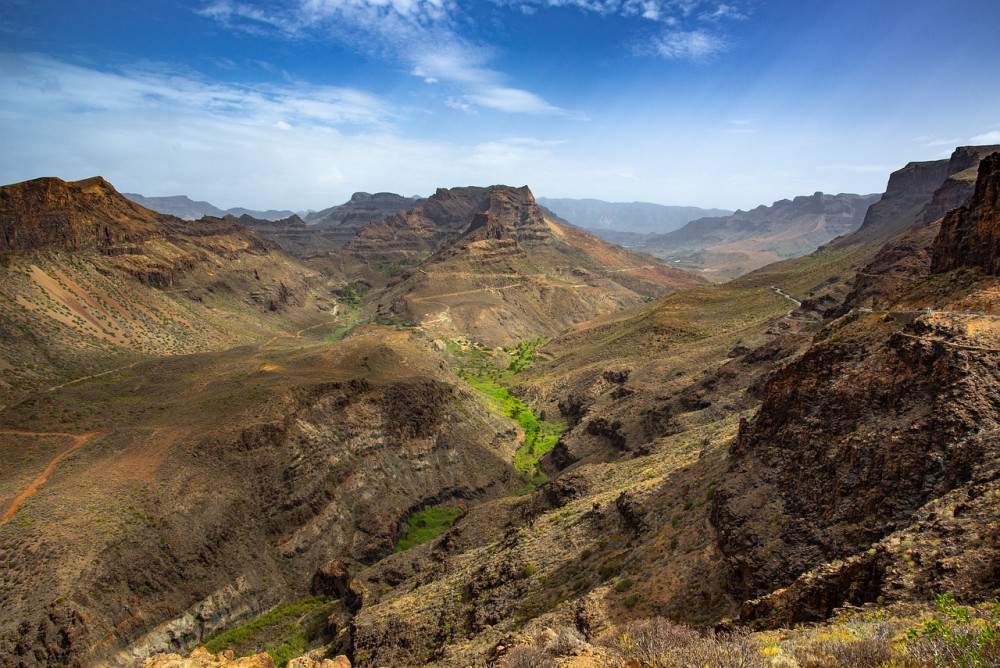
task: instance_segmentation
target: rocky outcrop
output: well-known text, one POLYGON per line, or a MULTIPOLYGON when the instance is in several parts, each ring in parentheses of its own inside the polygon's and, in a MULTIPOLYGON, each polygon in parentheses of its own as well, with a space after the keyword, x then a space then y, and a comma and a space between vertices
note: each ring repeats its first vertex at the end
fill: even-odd
POLYGON ((468 229, 473 213, 479 209, 489 190, 480 186, 448 189, 440 188, 424 203, 405 212, 396 213, 376 222, 369 223, 358 230, 355 236, 344 246, 345 250, 366 262, 404 263, 414 258, 434 252, 450 241, 456 240, 468 229))
POLYGON ((307 215, 305 220, 311 226, 317 228, 326 239, 337 248, 341 247, 349 241, 361 227, 368 223, 378 221, 388 216, 406 211, 423 203, 424 199, 404 197, 393 193, 382 192, 373 194, 357 191, 346 203, 307 215))
POLYGON ((41 178, 0 188, 0 253, 50 247, 72 250, 95 249, 107 254, 127 252, 127 247, 164 234, 163 224, 169 217, 152 211, 126 199, 100 176, 81 181, 67 182, 57 178, 41 178))
POLYGON ((239 223, 276 243, 287 252, 297 257, 308 257, 323 252, 336 250, 341 245, 331 242, 320 230, 308 226, 297 214, 278 220, 270 220, 254 218, 246 213, 238 218, 239 223))
POLYGON ((969 204, 949 212, 942 221, 940 232, 934 242, 932 270, 937 273, 961 267, 976 267, 992 275, 1000 275, 1000 153, 993 153, 982 160, 978 169, 975 191, 969 204))
POLYGON ((731 589, 741 599, 751 599, 788 585, 809 569, 857 554, 896 529, 907 526, 922 505, 967 483, 993 458, 996 445, 978 435, 995 431, 1000 423, 1000 381, 990 357, 977 353, 963 324, 944 318, 902 314, 876 328, 877 314, 853 314, 817 336, 817 343, 801 358, 774 374, 763 388, 763 404, 753 420, 741 424, 730 470, 713 503, 712 520, 719 533, 719 543, 729 562, 731 589))

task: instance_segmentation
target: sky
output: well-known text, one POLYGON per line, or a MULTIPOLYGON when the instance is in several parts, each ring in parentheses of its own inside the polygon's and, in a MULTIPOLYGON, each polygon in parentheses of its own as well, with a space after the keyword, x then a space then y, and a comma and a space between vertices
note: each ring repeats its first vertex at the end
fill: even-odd
POLYGON ((357 190, 429 196, 438 187, 499 184, 528 185, 536 195, 740 209, 815 192, 883 192, 889 173, 911 161, 945 158, 956 145, 1000 143, 1000 3, 995 0, 235 0, 0 0, 0 183, 12 183, 46 175, 75 180, 101 174, 121 191, 157 196, 182 194, 226 208, 320 209, 344 202, 357 190))

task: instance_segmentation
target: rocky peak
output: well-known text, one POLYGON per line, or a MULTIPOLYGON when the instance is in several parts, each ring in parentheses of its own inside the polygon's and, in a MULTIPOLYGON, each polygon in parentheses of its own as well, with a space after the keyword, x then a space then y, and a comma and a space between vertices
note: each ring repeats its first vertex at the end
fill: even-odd
POLYGON ((67 182, 52 176, 0 187, 0 252, 29 250, 48 246, 70 249, 94 248, 108 254, 114 254, 114 248, 123 244, 133 244, 164 233, 164 226, 175 219, 145 208, 124 197, 107 181, 98 176, 75 182, 67 182))
POLYGON ((969 204, 950 211, 943 219, 940 231, 933 244, 932 272, 941 272, 965 266, 978 267, 993 275, 1000 275, 1000 151, 984 157, 979 165, 975 189, 969 204))

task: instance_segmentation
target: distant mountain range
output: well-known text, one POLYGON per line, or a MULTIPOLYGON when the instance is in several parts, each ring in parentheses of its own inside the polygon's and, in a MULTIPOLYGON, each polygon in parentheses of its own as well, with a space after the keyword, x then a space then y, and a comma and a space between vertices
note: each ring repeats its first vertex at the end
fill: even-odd
POLYGON ((195 201, 184 195, 157 197, 148 197, 135 193, 121 193, 127 198, 134 202, 154 211, 171 215, 187 220, 195 220, 205 216, 209 216, 221 218, 228 214, 238 217, 246 214, 258 219, 269 220, 279 220, 293 216, 295 212, 288 210, 254 210, 238 207, 223 210, 205 201, 195 201))
POLYGON ((538 197, 537 203, 574 225, 584 228, 601 237, 617 243, 615 239, 604 236, 610 232, 623 232, 641 234, 670 232, 681 227, 690 221, 707 216, 723 216, 731 214, 730 210, 712 208, 708 209, 684 206, 668 206, 645 202, 609 202, 593 199, 547 198, 538 197))
POLYGON ((685 269, 701 271, 716 280, 727 280, 782 259, 802 256, 837 237, 852 232, 860 227, 869 206, 879 199, 879 195, 836 194, 832 195, 817 192, 812 195, 780 200, 769 206, 761 205, 749 211, 739 211, 727 216, 699 218, 670 233, 618 239, 619 243, 671 261, 685 269))

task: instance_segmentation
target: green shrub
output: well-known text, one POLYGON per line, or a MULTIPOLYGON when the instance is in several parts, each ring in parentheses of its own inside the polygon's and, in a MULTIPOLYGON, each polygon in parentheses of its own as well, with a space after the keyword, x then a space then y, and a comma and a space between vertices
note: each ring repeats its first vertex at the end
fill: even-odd
POLYGON ((459 508, 444 506, 433 506, 412 514, 408 520, 409 526, 408 530, 395 546, 396 553, 427 542, 435 538, 449 529, 463 512, 459 508))

